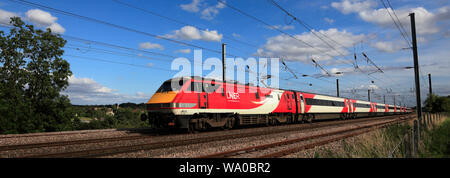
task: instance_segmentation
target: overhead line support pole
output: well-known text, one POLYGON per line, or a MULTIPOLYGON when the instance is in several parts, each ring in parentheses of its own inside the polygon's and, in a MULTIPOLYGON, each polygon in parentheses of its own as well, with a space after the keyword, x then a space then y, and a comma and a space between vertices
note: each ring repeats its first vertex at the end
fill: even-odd
POLYGON ((337 97, 340 97, 339 90, 339 79, 336 79, 337 91, 337 97))
POLYGON ((415 15, 414 13, 410 13, 409 16, 410 16, 411 24, 412 40, 413 46, 412 46, 414 62, 415 85, 416 91, 416 100, 417 106, 416 104, 417 112, 417 116, 419 123, 421 123, 422 117, 421 94, 420 96, 420 84, 419 69, 418 58, 417 45, 416 36, 415 19, 415 15))
POLYGON ((416 38, 415 18, 415 14, 410 12, 409 17, 410 15, 411 24, 412 44, 414 63, 415 82, 416 92, 416 100, 417 106, 416 104, 417 114, 417 120, 418 120, 416 129, 418 130, 414 133, 418 143, 419 140, 420 142, 420 137, 421 129, 420 131, 422 120, 422 112, 420 86, 419 68, 418 59, 417 43, 416 38))
POLYGON ((222 78, 223 82, 226 82, 226 67, 225 63, 226 65, 225 61, 226 57, 225 54, 226 44, 224 43, 222 43, 222 68, 223 74, 222 78))
POLYGON ((428 74, 429 84, 429 93, 430 97, 432 93, 432 85, 431 78, 431 74, 428 74))

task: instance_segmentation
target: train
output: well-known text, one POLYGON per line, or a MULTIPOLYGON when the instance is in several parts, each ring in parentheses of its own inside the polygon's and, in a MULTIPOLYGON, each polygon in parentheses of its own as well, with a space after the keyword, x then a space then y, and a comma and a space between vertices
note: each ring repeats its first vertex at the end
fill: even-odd
POLYGON ((146 104, 146 112, 140 116, 143 121, 147 120, 153 126, 157 128, 170 128, 185 129, 189 131, 199 131, 214 128, 231 129, 238 126, 253 125, 273 125, 297 123, 310 123, 316 120, 331 119, 353 119, 363 117, 381 116, 399 114, 406 114, 412 112, 411 108, 348 98, 325 95, 293 90, 256 86, 249 84, 242 84, 237 82, 216 80, 217 79, 190 76, 186 77, 178 77, 170 79, 164 82, 146 104))

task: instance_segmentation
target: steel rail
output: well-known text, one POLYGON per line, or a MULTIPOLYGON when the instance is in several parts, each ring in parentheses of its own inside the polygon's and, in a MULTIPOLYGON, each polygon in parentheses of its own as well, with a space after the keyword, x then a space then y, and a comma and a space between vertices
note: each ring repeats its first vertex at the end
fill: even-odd
MULTIPOLYGON (((207 155, 196 157, 199 158, 224 158, 238 155, 263 150, 280 146, 292 144, 313 139, 321 138, 325 137, 354 131, 362 129, 371 127, 375 127, 379 125, 388 124, 393 122, 400 121, 397 118, 396 120, 379 123, 366 126, 361 126, 354 128, 335 131, 322 134, 318 134, 304 137, 297 138, 283 141, 272 143, 260 145, 248 147, 240 149, 233 150, 222 152, 207 155)), ((406 119, 410 119, 409 118, 409 116, 405 116, 407 117, 406 119)), ((405 118, 403 118, 399 119, 404 120, 405 118)))
MULTIPOLYGON (((341 140, 352 137, 367 133, 376 129, 379 127, 385 127, 389 125, 390 123, 395 122, 402 122, 402 120, 397 120, 390 122, 386 123, 382 123, 373 125, 366 128, 361 128, 357 130, 363 129, 362 130, 362 131, 352 133, 341 136, 336 137, 320 141, 300 146, 292 148, 287 149, 273 153, 260 156, 257 158, 278 158, 287 155, 295 153, 312 148, 341 140)), ((406 121, 410 120, 411 118, 415 118, 410 116, 406 121)), ((352 131, 348 131, 346 132, 350 132, 352 131)))
MULTIPOLYGON (((85 150, 69 152, 55 153, 44 154, 25 156, 23 157, 30 158, 38 158, 45 157, 43 158, 74 157, 95 157, 113 155, 118 154, 138 151, 180 146, 218 141, 222 140, 242 138, 256 136, 266 135, 287 132, 296 131, 300 129, 312 129, 330 126, 335 126, 363 122, 375 118, 366 118, 362 119, 351 120, 341 121, 334 121, 322 123, 303 124, 297 125, 291 125, 291 127, 285 128, 273 128, 273 129, 255 132, 233 134, 208 137, 195 138, 182 140, 163 141, 159 142, 139 144, 124 146, 119 146, 106 148, 102 148, 89 150, 85 150)), ((379 119, 389 119, 393 117, 398 117, 396 114, 391 116, 387 116, 376 118, 379 119)))

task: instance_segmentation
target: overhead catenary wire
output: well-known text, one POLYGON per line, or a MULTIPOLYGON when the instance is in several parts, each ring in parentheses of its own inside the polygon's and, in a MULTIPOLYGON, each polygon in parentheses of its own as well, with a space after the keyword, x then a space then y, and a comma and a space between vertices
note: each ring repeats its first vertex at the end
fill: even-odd
POLYGON ((83 39, 83 38, 66 35, 60 35, 63 36, 63 37, 71 40, 85 42, 91 44, 95 44, 103 46, 105 46, 118 49, 130 51, 143 53, 160 56, 172 58, 171 59, 177 58, 177 57, 172 55, 156 52, 145 50, 132 48, 118 45, 104 42, 101 42, 93 40, 83 39))
MULTIPOLYGON (((390 2, 390 0, 385 0, 387 1, 389 6, 393 12, 394 15, 399 23, 401 28, 406 36, 409 36, 409 34, 405 29, 402 23, 398 17, 396 13, 394 8, 392 6, 390 2)), ((411 39, 407 38, 409 42, 410 43, 412 44, 411 40, 410 42, 411 39)))
POLYGON ((239 9, 227 3, 222 0, 216 0, 219 2, 239 13, 250 18, 271 28, 283 34, 288 36, 293 39, 314 49, 317 51, 322 53, 332 58, 332 59, 336 56, 333 56, 322 50, 300 39, 299 39, 292 35, 284 31, 279 29, 260 19, 239 9))
MULTIPOLYGON (((300 19, 293 15, 285 9, 278 4, 275 0, 267 0, 269 1, 274 5, 280 9, 284 12, 289 16, 291 17, 296 21, 307 29, 315 36, 318 38, 328 46, 340 54, 342 55, 340 56, 347 57, 335 48, 325 40, 316 33, 312 27, 305 22, 301 21, 300 19)), ((318 32, 321 34, 326 38, 347 49, 349 49, 348 48, 329 37, 325 34, 318 32)), ((368 60, 374 66, 382 73, 384 73, 372 60, 368 59, 366 55, 363 52, 363 54, 368 60)), ((330 74, 319 65, 323 71, 324 70, 329 76, 330 74)), ((358 70, 359 70, 363 73, 362 69, 358 68, 358 70)), ((312 61, 316 64, 318 64, 314 61, 312 61)))
MULTIPOLYGON (((409 40, 409 39, 405 33, 406 33, 406 32, 402 26, 401 22, 398 19, 398 16, 395 15, 397 19, 398 20, 398 22, 396 21, 389 10, 390 9, 395 13, 391 5, 391 8, 388 8, 385 2, 383 1, 385 0, 380 0, 385 8, 390 17, 394 23, 394 24, 399 31, 401 35, 404 39, 408 45, 408 47, 412 47, 412 43, 409 40)), ((389 4, 390 6, 390 3, 389 4)))
POLYGON ((103 49, 91 47, 86 47, 79 45, 68 44, 63 48, 66 48, 76 50, 81 50, 83 47, 86 51, 90 51, 90 50, 107 54, 118 55, 128 57, 141 58, 150 60, 154 60, 166 62, 172 62, 170 61, 165 59, 155 58, 138 54, 133 54, 120 52, 103 49))
MULTIPOLYGON (((101 20, 90 17, 77 14, 61 10, 47 6, 27 1, 23 0, 9 0, 11 1, 22 4, 35 7, 46 9, 53 12, 78 18, 88 21, 89 21, 101 24, 128 31, 140 34, 158 39, 166 40, 167 41, 178 44, 186 46, 189 46, 216 53, 221 54, 221 51, 204 47, 190 43, 185 42, 158 35, 157 35, 147 32, 142 31, 125 26, 115 24, 101 20)), ((228 53, 226 55, 235 57, 237 56, 232 54, 228 53)))
MULTIPOLYGON (((59 34, 62 36, 71 39, 71 40, 80 41, 86 42, 90 44, 91 43, 97 44, 110 47, 127 50, 130 51, 137 51, 141 52, 146 53, 161 55, 163 56, 177 58, 174 56, 168 55, 160 53, 153 52, 137 49, 130 48, 122 46, 112 44, 108 43, 91 40, 84 39, 82 38, 59 34)), ((166 60, 150 57, 141 56, 127 53, 123 53, 119 52, 96 48, 89 47, 88 49, 89 49, 104 53, 109 54, 124 56, 131 57, 137 57, 155 60, 159 60, 166 61, 168 60, 166 60)), ((95 60, 97 61, 113 63, 126 65, 131 66, 142 67, 142 65, 141 65, 119 62, 104 60, 102 59, 90 58, 91 60, 95 60)), ((0 25, 9 28, 14 28, 13 26, 4 24, 0 25)), ((70 49, 79 50, 79 49, 72 47, 65 47, 70 49)), ((82 56, 74 56, 79 58, 82 56)), ((143 66, 148 68, 150 68, 147 66, 143 66)), ((83 47, 81 46, 76 46, 79 47, 83 47)), ((244 70, 244 72, 248 72, 246 71, 244 70)), ((84 57, 87 58, 89 57, 84 57)), ((153 67, 156 68, 158 67, 153 67)))
MULTIPOLYGON (((155 15, 155 14, 160 16, 161 17, 165 17, 163 18, 170 19, 172 21, 174 21, 181 24, 187 25, 191 25, 193 24, 189 24, 182 22, 184 23, 180 23, 180 21, 170 18, 166 17, 168 16, 163 16, 159 14, 157 14, 153 12, 153 13, 144 9, 133 6, 129 4, 126 4, 127 6, 139 9, 140 10, 142 10, 146 12, 151 13, 154 15, 155 15)), ((222 1, 218 3, 223 3, 224 5, 228 5, 229 7, 229 5, 225 3, 222 1)), ((255 47, 256 47, 256 45, 252 45, 255 47)), ((271 25, 265 24, 269 26, 271 25)), ((333 56, 329 56, 332 57, 333 59, 333 56)), ((116 0, 115 0, 116 2, 118 1, 116 0)), ((124 4, 123 2, 122 4, 124 4)), ((279 30, 278 28, 277 30, 279 30)), ((312 45, 311 47, 313 47, 312 45)))
MULTIPOLYGON (((324 51, 321 50, 306 42, 300 39, 299 39, 292 35, 278 28, 274 28, 273 25, 271 25, 268 23, 258 18, 243 11, 233 6, 232 6, 225 2, 221 0, 216 0, 219 2, 236 11, 243 15, 248 17, 273 29, 283 34, 288 36, 293 39, 298 41, 318 51, 332 58, 332 59, 336 56, 333 56, 324 51)), ((353 64, 349 63, 347 63, 351 65, 353 64)))
MULTIPOLYGON (((269 1, 284 12, 289 16, 291 17, 296 21, 307 29, 314 35, 322 41, 331 48, 335 50, 336 52, 340 52, 336 49, 330 44, 325 40, 318 35, 316 33, 311 26, 306 23, 302 21, 298 18, 293 15, 285 9, 278 4, 275 0, 269 0, 269 1)), ((367 58, 367 55, 363 54, 365 53, 362 53, 374 67, 375 67, 382 73, 384 73, 373 61, 367 58)), ((346 48, 345 46, 335 41, 331 38, 322 33, 319 34, 321 34, 331 41, 335 42, 337 44, 346 48)), ((359 70, 363 73, 365 73, 361 70, 363 69, 357 68, 359 70)), ((346 56, 341 53, 339 53, 343 56, 346 56)), ((324 70, 322 67, 320 68, 323 70, 324 70)), ((329 74, 327 71, 326 73, 329 75, 329 74)), ((368 75, 369 77, 369 74, 368 75)))
MULTIPOLYGON (((146 56, 140 56, 135 54, 125 53, 114 51, 96 48, 90 47, 86 47, 78 45, 68 44, 69 47, 66 47, 64 48, 76 50, 80 50, 80 48, 84 48, 87 50, 91 50, 97 52, 114 55, 119 56, 132 57, 136 58, 140 58, 152 60, 157 60, 165 62, 170 62, 170 61, 162 59, 155 58, 146 56)), ((237 69, 237 71, 241 71, 251 73, 256 73, 252 71, 242 70, 237 69)), ((126 65, 136 66, 140 66, 138 65, 126 63, 126 65)), ((103 62, 108 62, 107 60, 103 60, 103 62)), ((277 76, 272 74, 271 74, 271 76, 277 76)), ((280 78, 281 80, 285 80, 285 79, 280 78)), ((119 63, 121 62, 117 62, 115 63, 119 63)), ((286 81, 290 81, 288 80, 286 80, 286 81)), ((198 66, 201 67, 203 66, 198 66)))
MULTIPOLYGON (((332 58, 334 58, 334 56, 332 56, 326 52, 325 52, 302 40, 295 37, 288 33, 283 31, 278 28, 274 28, 273 26, 266 22, 258 18, 243 11, 233 6, 232 6, 225 2, 221 0, 216 0, 219 2, 220 2, 230 8, 254 20, 267 26, 272 27, 272 29, 279 31, 279 32, 288 36, 318 51, 332 58)), ((373 77, 372 77, 366 74, 368 78, 375 78, 373 77)), ((359 70, 364 73, 360 68, 359 70)), ((347 63, 350 64, 353 66, 352 63, 347 63)), ((381 82, 384 82, 380 80, 378 80, 381 82)))
MULTIPOLYGON (((300 24, 308 30, 315 36, 318 38, 329 47, 344 57, 348 56, 341 53, 341 52, 328 42, 317 34, 313 28, 305 22, 301 20, 292 14, 282 7, 274 0, 269 0, 269 1, 281 10, 300 24)), ((329 40, 334 42, 334 43, 339 45, 345 48, 348 48, 343 45, 337 42, 329 37, 325 34, 318 32, 322 35, 329 40)))
MULTIPOLYGON (((121 29, 152 37, 165 40, 179 44, 193 47, 221 54, 221 51, 216 50, 207 48, 192 44, 176 40, 161 36, 152 34, 150 33, 141 31, 124 26, 119 25, 100 20, 94 18, 88 17, 65 11, 35 3, 23 0, 9 0, 11 1, 31 6, 46 9, 56 13, 75 17, 89 21, 106 25, 111 26, 115 28, 121 29)), ((238 56, 229 53, 225 54, 229 56, 237 57, 238 56)))
MULTIPOLYGON (((196 28, 204 31, 208 30, 208 29, 200 27, 196 25, 179 20, 178 19, 169 17, 156 12, 133 5, 129 3, 124 2, 119 0, 111 0, 114 2, 130 8, 136 9, 143 12, 171 21, 176 23, 179 24, 187 26, 192 26, 196 28)), ((245 41, 239 40, 235 38, 231 37, 227 35, 223 35, 223 37, 229 40, 255 48, 259 48, 258 45, 253 44, 245 41)))
POLYGON ((159 70, 172 72, 176 72, 177 71, 170 70, 163 68, 155 67, 153 66, 143 65, 128 63, 114 61, 102 59, 90 57, 80 56, 68 54, 63 55, 67 57, 72 57, 82 59, 93 61, 95 61, 107 63, 117 64, 130 66, 144 68, 154 69, 159 70))

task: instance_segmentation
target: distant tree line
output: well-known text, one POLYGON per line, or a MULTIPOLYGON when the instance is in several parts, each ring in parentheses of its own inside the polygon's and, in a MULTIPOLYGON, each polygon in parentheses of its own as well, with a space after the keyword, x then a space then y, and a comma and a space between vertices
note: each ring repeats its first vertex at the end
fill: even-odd
POLYGON ((427 112, 435 113, 440 112, 450 112, 450 95, 448 96, 440 96, 433 94, 429 95, 425 102, 425 106, 424 110, 427 112))
POLYGON ((74 120, 74 126, 76 130, 96 129, 117 128, 138 128, 149 127, 148 122, 144 122, 140 120, 140 116, 145 110, 128 107, 122 107, 117 109, 113 109, 113 115, 108 114, 103 108, 110 108, 105 105, 105 107, 96 105, 98 106, 73 106, 73 110, 76 110, 77 116, 74 120), (92 120, 88 122, 83 122, 79 119, 83 117, 91 118, 92 120), (93 108, 101 108, 97 110, 93 108))
POLYGON ((128 103, 115 104, 99 105, 75 105, 73 106, 84 107, 103 107, 114 108, 118 106, 120 107, 118 108, 128 108, 139 109, 137 108, 141 109, 145 109, 145 103, 135 104, 137 103, 126 102, 128 103))

